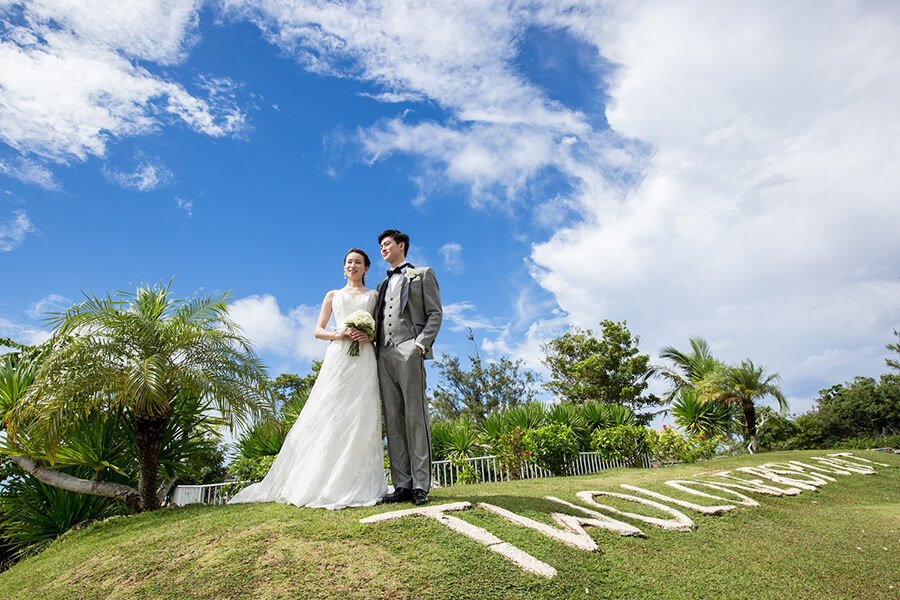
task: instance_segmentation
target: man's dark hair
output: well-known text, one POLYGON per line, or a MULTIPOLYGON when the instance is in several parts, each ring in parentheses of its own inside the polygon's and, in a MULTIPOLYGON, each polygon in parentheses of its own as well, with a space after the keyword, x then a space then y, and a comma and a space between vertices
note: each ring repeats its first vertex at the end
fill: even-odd
POLYGON ((398 244, 403 243, 404 247, 404 257, 406 256, 409 250, 409 236, 401 231, 394 229, 389 229, 382 232, 378 237, 379 246, 385 237, 390 237, 398 244))

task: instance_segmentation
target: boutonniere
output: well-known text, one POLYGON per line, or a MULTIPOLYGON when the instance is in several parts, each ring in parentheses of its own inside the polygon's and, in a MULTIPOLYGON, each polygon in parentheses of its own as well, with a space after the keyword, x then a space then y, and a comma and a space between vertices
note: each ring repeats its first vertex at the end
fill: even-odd
POLYGON ((407 267, 406 272, 406 278, 410 281, 415 280, 419 276, 417 272, 411 267, 407 267))

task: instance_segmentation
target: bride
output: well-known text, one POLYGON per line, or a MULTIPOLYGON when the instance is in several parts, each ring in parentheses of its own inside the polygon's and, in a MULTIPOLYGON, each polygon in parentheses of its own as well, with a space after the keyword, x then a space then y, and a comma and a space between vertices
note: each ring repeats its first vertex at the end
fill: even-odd
POLYGON ((371 343, 374 338, 362 331, 343 327, 346 317, 359 310, 375 312, 376 292, 365 287, 364 279, 371 262, 364 251, 353 248, 344 257, 344 269, 347 285, 341 289, 329 291, 323 301, 315 332, 316 338, 330 341, 319 373, 305 405, 286 438, 280 452, 263 480, 238 492, 228 503, 265 502, 273 501, 303 506, 336 509, 354 506, 373 506, 387 493, 383 461, 380 403, 375 352, 371 343), (348 350, 353 341, 359 342, 359 356, 348 356, 348 350), (326 326, 333 312, 337 329, 327 330, 326 326))

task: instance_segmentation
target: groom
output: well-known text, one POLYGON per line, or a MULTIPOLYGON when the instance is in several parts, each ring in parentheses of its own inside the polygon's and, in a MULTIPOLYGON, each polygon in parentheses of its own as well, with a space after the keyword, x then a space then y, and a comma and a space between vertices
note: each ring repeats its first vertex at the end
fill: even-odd
POLYGON ((406 261, 410 236, 390 228, 379 235, 381 255, 391 266, 387 276, 378 286, 378 301, 376 310, 377 360, 381 395, 386 427, 392 481, 395 491, 383 499, 389 503, 410 501, 419 506, 427 503, 431 480, 431 455, 430 432, 425 397, 425 375, 424 360, 433 358, 432 345, 442 322, 442 309, 438 286, 433 270, 427 267, 415 267, 406 261))

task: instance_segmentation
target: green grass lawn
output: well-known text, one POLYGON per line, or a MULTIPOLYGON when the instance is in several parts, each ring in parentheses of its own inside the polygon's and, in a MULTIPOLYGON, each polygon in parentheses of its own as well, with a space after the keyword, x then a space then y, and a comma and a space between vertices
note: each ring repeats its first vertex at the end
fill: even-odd
MULTIPOLYGON (((877 468, 877 475, 835 475, 837 481, 790 498, 749 494, 762 505, 711 517, 681 508, 697 525, 691 533, 670 532, 640 522, 621 519, 642 528, 646 538, 620 537, 606 531, 588 528, 602 551, 591 553, 575 549, 477 508, 452 514, 485 529, 557 569, 558 575, 552 580, 523 572, 513 563, 429 518, 415 517, 364 526, 359 519, 398 507, 380 506, 331 512, 272 504, 215 507, 191 506, 97 523, 64 536, 45 551, 0 574, 0 599, 166 598, 253 599, 298 598, 424 598, 443 599, 590 598, 867 599, 900 599, 900 456, 858 450, 854 454, 893 466, 877 468)), ((618 485, 627 483, 700 504, 722 504, 673 490, 662 482, 710 471, 825 454, 824 450, 737 457, 666 468, 637 470, 619 469, 586 476, 460 486, 432 491, 431 505, 464 500, 494 504, 535 520, 554 525, 549 512, 579 513, 543 499, 547 494, 580 505, 574 494, 585 489, 624 492, 618 485)), ((605 498, 603 502, 625 510, 664 517, 663 512, 605 498)))

